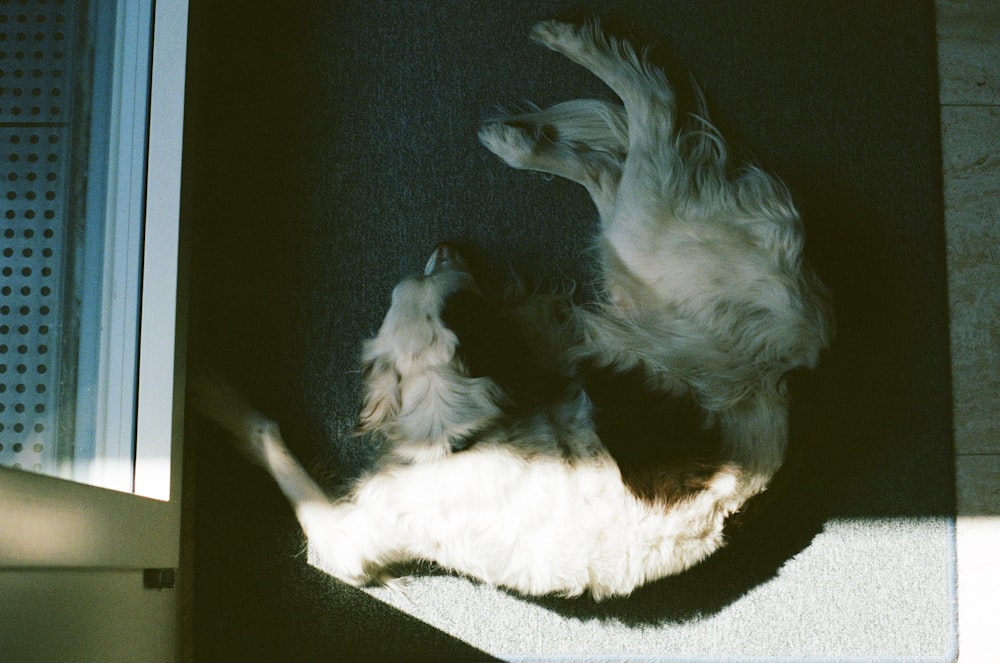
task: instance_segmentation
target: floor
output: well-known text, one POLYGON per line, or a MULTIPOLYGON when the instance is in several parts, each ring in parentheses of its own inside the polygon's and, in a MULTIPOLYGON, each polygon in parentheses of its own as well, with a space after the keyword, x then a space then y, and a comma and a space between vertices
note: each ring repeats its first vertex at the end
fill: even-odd
POLYGON ((959 646, 961 663, 1000 662, 1000 619, 997 608, 1000 591, 1000 475, 1000 3, 996 0, 936 0, 948 266, 951 313, 955 445, 958 495, 957 547, 958 559, 959 646))
POLYGON ((1000 661, 1000 638, 996 604, 1000 591, 1000 484, 1000 226, 1000 4, 994 0, 937 0, 940 86, 950 304, 958 508, 957 534, 960 662, 1000 661))

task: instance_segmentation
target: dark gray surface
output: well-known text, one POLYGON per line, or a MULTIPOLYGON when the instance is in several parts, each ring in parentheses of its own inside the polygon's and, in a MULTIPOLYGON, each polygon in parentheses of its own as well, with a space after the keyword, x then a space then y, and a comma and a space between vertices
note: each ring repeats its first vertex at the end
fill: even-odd
MULTIPOLYGON (((674 642, 707 615, 730 646, 696 652, 732 656, 777 653, 779 640, 794 654, 835 654, 794 629, 803 606, 761 603, 781 629, 749 634, 739 627, 739 611, 761 593, 829 603, 857 563, 892 585, 882 595, 897 597, 898 570, 918 561, 934 571, 923 598, 897 607, 902 621, 861 634, 851 630, 882 615, 865 597, 835 607, 845 626, 838 636, 860 656, 895 651, 877 630, 921 633, 914 655, 944 656, 951 644, 947 546, 953 499, 943 233, 932 3, 694 2, 309 2, 193 2, 184 198, 192 229, 191 360, 221 369, 281 424, 289 443, 309 466, 324 474, 350 474, 371 456, 361 439, 345 436, 358 402, 358 342, 378 328, 392 286, 403 274, 417 270, 438 240, 459 238, 471 243, 498 282, 512 270, 540 279, 591 279, 583 258, 597 219, 585 192, 574 184, 509 170, 476 143, 476 128, 497 106, 527 99, 543 105, 579 96, 610 96, 592 76, 525 38, 536 18, 597 12, 610 27, 649 43, 683 93, 689 72, 704 86, 714 118, 731 140, 789 183, 805 211, 810 255, 835 294, 840 334, 821 371, 800 384, 789 465, 748 533, 734 535, 733 548, 688 575, 647 588, 637 598, 596 607, 586 601, 521 601, 525 616, 544 613, 550 641, 582 624, 613 643, 674 642)), ((294 517, 264 476, 215 443, 217 432, 195 421, 187 450, 196 467, 194 627, 196 659, 468 659, 476 652, 307 567, 294 517)), ((499 641, 488 614, 449 615, 442 605, 439 622, 465 618, 483 634, 481 647, 528 656, 531 638, 499 641)), ((517 624, 516 610, 499 598, 469 605, 505 605, 505 623, 517 624)))

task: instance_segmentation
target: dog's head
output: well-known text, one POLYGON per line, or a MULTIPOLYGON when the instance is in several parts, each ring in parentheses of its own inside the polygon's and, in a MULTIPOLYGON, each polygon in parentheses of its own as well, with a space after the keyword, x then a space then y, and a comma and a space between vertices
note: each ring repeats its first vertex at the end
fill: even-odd
POLYGON ((489 319, 472 320, 471 325, 449 323, 457 307, 464 312, 459 317, 464 321, 480 312, 485 316, 489 306, 464 258, 452 244, 441 244, 432 253, 422 273, 405 278, 394 289, 390 308, 376 336, 364 343, 362 357, 363 397, 358 419, 358 431, 377 431, 393 442, 395 455, 409 461, 434 459, 461 447, 470 435, 486 426, 501 413, 502 391, 495 381, 474 371, 462 351, 464 330, 490 325, 489 319))

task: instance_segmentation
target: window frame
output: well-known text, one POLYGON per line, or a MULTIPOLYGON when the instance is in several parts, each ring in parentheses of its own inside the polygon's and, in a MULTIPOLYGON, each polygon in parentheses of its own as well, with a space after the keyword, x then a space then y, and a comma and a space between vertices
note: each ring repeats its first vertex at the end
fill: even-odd
POLYGON ((145 150, 144 242, 142 247, 141 294, 138 306, 139 346, 136 395, 134 493, 128 493, 8 468, 0 468, 0 568, 37 567, 139 568, 179 566, 181 459, 183 429, 185 330, 183 248, 180 209, 180 195, 188 0, 156 0, 153 7, 151 65, 145 73, 149 76, 146 143, 131 148, 145 150))

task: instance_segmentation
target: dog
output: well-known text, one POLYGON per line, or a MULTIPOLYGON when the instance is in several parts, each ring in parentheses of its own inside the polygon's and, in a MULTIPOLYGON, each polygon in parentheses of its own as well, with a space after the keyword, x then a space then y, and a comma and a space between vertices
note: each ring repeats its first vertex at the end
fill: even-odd
POLYGON ((379 332, 362 345, 363 393, 357 429, 385 441, 387 450, 375 468, 337 496, 323 491, 286 448, 277 424, 250 406, 222 380, 204 375, 191 383, 192 398, 200 410, 234 434, 242 450, 271 474, 292 504, 318 566, 351 585, 390 581, 397 565, 417 560, 525 595, 591 596, 597 600, 627 595, 646 583, 685 571, 725 545, 725 524, 751 498, 765 490, 783 461, 788 439, 788 374, 816 366, 834 331, 828 293, 803 258, 803 227, 789 192, 778 180, 755 166, 732 167, 721 135, 707 118, 703 100, 687 122, 679 121, 673 91, 665 76, 625 41, 603 35, 596 21, 579 25, 547 20, 534 26, 530 38, 591 71, 622 101, 578 100, 496 117, 480 127, 479 141, 510 167, 557 175, 585 186, 598 210, 601 226, 596 238, 601 288, 597 301, 577 304, 571 292, 499 298, 485 291, 459 246, 446 243, 436 247, 422 271, 399 282, 379 332))

